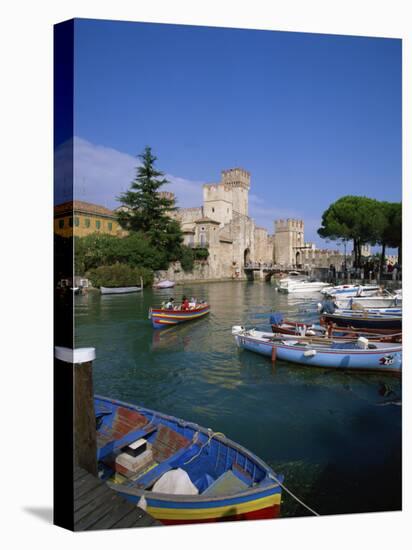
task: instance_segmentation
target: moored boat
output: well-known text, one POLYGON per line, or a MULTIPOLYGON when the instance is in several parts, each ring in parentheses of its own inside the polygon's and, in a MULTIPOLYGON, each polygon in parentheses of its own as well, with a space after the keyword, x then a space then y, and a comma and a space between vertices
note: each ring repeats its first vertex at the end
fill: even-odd
POLYGON ((324 288, 328 286, 328 283, 317 281, 308 281, 304 280, 300 281, 296 281, 292 280, 285 283, 278 288, 279 292, 290 293, 305 293, 320 292, 324 288))
POLYGON ((187 310, 177 309, 159 309, 151 308, 149 311, 149 319, 151 319, 153 328, 157 329, 179 324, 203 317, 210 312, 210 308, 209 304, 200 304, 195 307, 187 310))
POLYGON ((140 287, 135 286, 123 287, 105 287, 101 286, 100 289, 100 293, 104 295, 109 294, 125 294, 138 292, 142 290, 142 288, 140 287))
POLYGON ((361 338, 354 342, 331 342, 323 343, 306 341, 297 337, 293 340, 286 339, 256 330, 247 330, 242 327, 233 327, 232 331, 238 347, 270 357, 273 361, 278 359, 302 365, 326 368, 356 370, 368 372, 386 372, 399 373, 402 365, 402 345, 378 342, 369 343, 367 339, 361 338))
POLYGON ((153 287, 154 288, 161 289, 165 289, 172 288, 175 286, 175 282, 173 281, 165 280, 154 284, 153 287))
POLYGON ((327 285, 321 292, 330 296, 343 297, 347 298, 351 297, 370 296, 376 296, 381 291, 381 287, 378 285, 363 285, 346 284, 342 285, 332 286, 327 285))
POLYGON ((345 310, 343 311, 337 311, 334 313, 323 313, 320 318, 321 323, 326 325, 333 324, 338 327, 351 327, 357 329, 393 329, 398 331, 402 330, 402 312, 387 312, 379 311, 377 312, 372 310, 364 311, 345 310))
POLYGON ((277 474, 258 457, 242 446, 228 439, 225 435, 186 421, 148 409, 102 397, 95 396, 95 407, 97 431, 99 474, 111 488, 133 503, 146 507, 148 513, 165 524, 175 524, 234 520, 275 518, 279 517, 283 476, 277 474))

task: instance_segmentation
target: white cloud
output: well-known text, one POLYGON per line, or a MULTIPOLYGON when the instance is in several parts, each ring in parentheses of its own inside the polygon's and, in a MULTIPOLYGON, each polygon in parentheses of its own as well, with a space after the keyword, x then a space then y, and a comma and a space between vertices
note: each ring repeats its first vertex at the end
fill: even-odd
MULTIPOLYGON (((127 190, 135 175, 136 167, 140 164, 138 159, 115 149, 94 144, 77 136, 73 139, 58 148, 55 153, 56 174, 58 174, 58 187, 61 191, 56 198, 56 203, 71 199, 71 179, 74 179, 74 199, 100 204, 112 209, 120 204, 115 200, 121 193, 127 190), (74 159, 72 173, 72 157, 74 159)), ((183 207, 202 205, 202 182, 189 180, 166 173, 166 177, 170 182, 166 189, 175 193, 178 205, 183 207)))

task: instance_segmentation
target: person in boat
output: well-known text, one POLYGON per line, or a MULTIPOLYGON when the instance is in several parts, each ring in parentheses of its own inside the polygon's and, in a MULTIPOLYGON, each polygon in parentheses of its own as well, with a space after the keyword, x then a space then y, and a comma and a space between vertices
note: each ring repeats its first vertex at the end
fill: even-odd
POLYGON ((170 297, 172 298, 169 298, 169 300, 165 305, 165 309, 169 309, 170 310, 174 309, 174 298, 170 297))
POLYGON ((183 296, 182 299, 181 310, 185 311, 189 310, 189 301, 186 296, 183 296))
POLYGON ((189 304, 189 308, 191 309, 195 309, 197 304, 196 302, 196 298, 195 297, 191 297, 189 304))

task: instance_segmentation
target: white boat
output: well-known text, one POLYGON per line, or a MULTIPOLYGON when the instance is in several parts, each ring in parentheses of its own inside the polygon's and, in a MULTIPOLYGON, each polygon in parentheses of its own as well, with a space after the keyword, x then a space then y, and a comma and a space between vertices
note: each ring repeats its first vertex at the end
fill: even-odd
POLYGON ((122 294, 133 293, 138 292, 142 290, 142 287, 132 286, 128 286, 130 287, 100 287, 100 292, 102 295, 111 294, 122 294))
POLYGON ((402 307, 402 297, 398 297, 397 295, 392 295, 389 294, 381 296, 367 296, 344 298, 340 298, 336 299, 336 304, 339 309, 357 309, 380 308, 402 307))
POLYGON ((328 283, 317 281, 310 281, 304 280, 302 281, 293 281, 286 283, 278 288, 279 292, 292 293, 297 293, 320 292, 324 288, 328 286, 328 283))
POLYGON ((154 288, 163 289, 172 288, 175 286, 175 282, 167 280, 163 280, 165 281, 161 281, 153 285, 154 288))
POLYGON ((332 287, 333 286, 327 285, 321 292, 330 296, 342 297, 347 298, 351 297, 372 296, 376 296, 381 291, 381 287, 378 285, 363 285, 345 284, 332 287))

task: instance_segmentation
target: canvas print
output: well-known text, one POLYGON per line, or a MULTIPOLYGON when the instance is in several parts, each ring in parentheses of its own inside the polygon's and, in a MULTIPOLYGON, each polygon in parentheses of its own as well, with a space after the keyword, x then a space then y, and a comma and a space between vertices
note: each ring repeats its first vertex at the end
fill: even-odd
POLYGON ((55 192, 54 215, 55 263, 55 523, 74 530, 106 529, 401 510, 402 301, 401 44, 400 39, 77 19, 55 25, 55 192))

